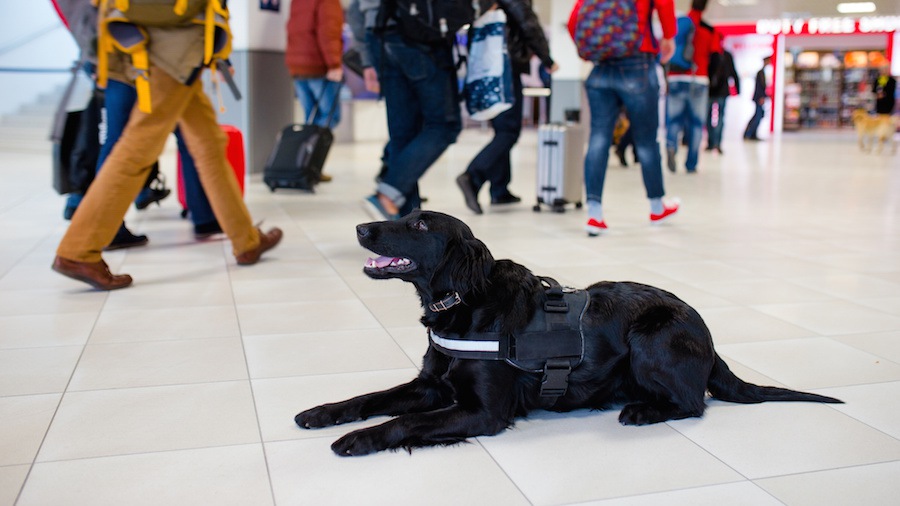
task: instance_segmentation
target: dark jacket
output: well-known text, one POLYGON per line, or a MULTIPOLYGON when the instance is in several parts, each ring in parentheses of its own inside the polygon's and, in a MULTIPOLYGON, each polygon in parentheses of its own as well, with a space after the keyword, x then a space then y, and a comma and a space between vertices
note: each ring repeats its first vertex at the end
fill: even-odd
POLYGON ((709 72, 710 81, 709 90, 709 96, 713 98, 721 98, 730 96, 730 86, 733 85, 738 95, 740 92, 740 80, 735 67, 733 57, 731 53, 724 50, 722 54, 714 53, 711 58, 709 72))
POLYGON ((889 75, 886 80, 882 81, 880 77, 875 79, 872 90, 876 95, 876 101, 875 110, 876 114, 892 114, 895 106, 896 80, 889 75))
POLYGON ((542 27, 532 8, 532 0, 478 0, 483 13, 496 3, 504 12, 507 16, 507 45, 514 73, 528 73, 530 68, 530 58, 534 53, 547 68, 552 67, 554 62, 550 56, 549 44, 542 27))
POLYGON ((765 71, 765 67, 761 68, 756 75, 755 83, 755 87, 753 97, 754 102, 758 103, 766 98, 767 98, 766 88, 767 88, 766 82, 765 71))

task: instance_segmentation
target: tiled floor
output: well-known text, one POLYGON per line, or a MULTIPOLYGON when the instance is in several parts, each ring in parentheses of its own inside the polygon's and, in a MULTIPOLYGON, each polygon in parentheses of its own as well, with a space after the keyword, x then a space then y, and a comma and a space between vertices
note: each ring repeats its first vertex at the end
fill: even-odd
MULTIPOLYGON (((665 226, 651 227, 638 169, 611 166, 604 198, 610 235, 592 239, 583 234, 584 211, 533 213, 536 132, 526 131, 515 153, 514 189, 527 203, 475 217, 466 210, 453 180, 486 139, 486 132, 469 129, 421 182, 429 207, 463 217, 498 257, 509 257, 576 287, 602 279, 643 281, 673 291, 695 306, 709 323, 719 350, 740 376, 752 381, 814 391, 844 399, 844 405, 786 404, 735 405, 711 400, 705 417, 637 428, 618 425, 616 412, 537 413, 511 430, 462 445, 349 459, 335 457, 328 445, 346 431, 382 420, 314 431, 297 429, 292 416, 304 408, 403 383, 412 377, 427 344, 418 323, 418 298, 400 281, 376 282, 360 273, 368 254, 355 243, 354 224, 369 220, 360 205, 378 168, 379 143, 335 145, 327 166, 334 179, 314 195, 268 191, 254 175, 246 197, 255 218, 285 229, 285 241, 254 267, 236 267, 226 240, 196 243, 173 197, 158 207, 127 215, 132 229, 150 235, 149 247, 104 255, 115 271, 133 274, 135 286, 112 293, 93 292, 48 268, 66 224, 61 217, 63 199, 51 190, 46 150, 6 148, 0 152, 0 392, 0 505, 396 504, 799 505, 898 504, 900 478, 900 156, 860 154, 850 133, 785 134, 781 140, 750 144, 726 141, 724 156, 705 154, 698 175, 665 174, 668 194, 683 199, 683 212, 665 226)), ((163 158, 164 171, 172 173, 172 149, 163 158)))

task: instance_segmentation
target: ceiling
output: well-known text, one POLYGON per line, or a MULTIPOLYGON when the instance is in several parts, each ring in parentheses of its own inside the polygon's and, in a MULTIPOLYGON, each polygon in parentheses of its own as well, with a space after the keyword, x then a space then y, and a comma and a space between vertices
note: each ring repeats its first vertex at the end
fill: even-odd
MULTIPOLYGON (((817 17, 839 17, 848 16, 855 17, 872 15, 883 16, 893 16, 900 15, 900 0, 867 0, 876 4, 876 12, 869 14, 850 14, 846 15, 838 13, 836 6, 840 3, 853 0, 708 0, 708 4, 703 17, 712 24, 716 22, 749 21, 787 17, 791 18, 798 17, 802 18, 817 17)), ((690 8, 691 0, 675 0, 676 8, 682 12, 686 11, 690 8)))

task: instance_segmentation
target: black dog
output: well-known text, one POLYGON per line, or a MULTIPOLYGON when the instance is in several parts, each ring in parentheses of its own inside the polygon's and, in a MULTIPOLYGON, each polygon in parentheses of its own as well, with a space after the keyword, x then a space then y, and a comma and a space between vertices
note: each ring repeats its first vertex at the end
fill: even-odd
POLYGON ((695 310, 670 293, 654 287, 630 282, 601 282, 574 293, 563 293, 558 286, 510 260, 496 260, 464 223, 448 215, 419 210, 396 222, 377 222, 357 226, 358 243, 382 257, 368 260, 363 272, 375 279, 399 278, 415 285, 424 309, 423 325, 429 329, 430 345, 417 378, 404 385, 303 411, 294 418, 301 428, 317 428, 385 415, 397 417, 380 425, 351 432, 333 443, 332 450, 340 456, 363 455, 383 450, 459 443, 470 437, 498 434, 535 408, 563 412, 582 408, 601 409, 624 403, 618 420, 624 425, 642 425, 703 415, 707 390, 715 398, 731 402, 798 401, 841 403, 838 399, 786 389, 749 384, 736 377, 714 350, 709 330, 695 310))

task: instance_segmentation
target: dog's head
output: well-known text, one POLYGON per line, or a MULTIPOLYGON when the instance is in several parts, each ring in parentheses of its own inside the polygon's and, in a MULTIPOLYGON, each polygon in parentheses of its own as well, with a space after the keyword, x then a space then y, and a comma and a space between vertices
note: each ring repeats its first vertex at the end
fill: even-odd
POLYGON ((467 225, 454 217, 441 213, 426 211, 414 211, 400 220, 366 223, 357 226, 357 237, 360 245, 380 256, 376 258, 369 258, 364 267, 364 273, 375 279, 397 278, 414 283, 423 295, 434 296, 455 292, 461 295, 471 292, 479 292, 485 290, 493 263, 493 258, 486 246, 474 236, 467 225))
POLYGON ((857 108, 852 112, 851 117, 854 124, 858 124, 862 121, 867 120, 869 116, 866 110, 861 108, 857 108))

